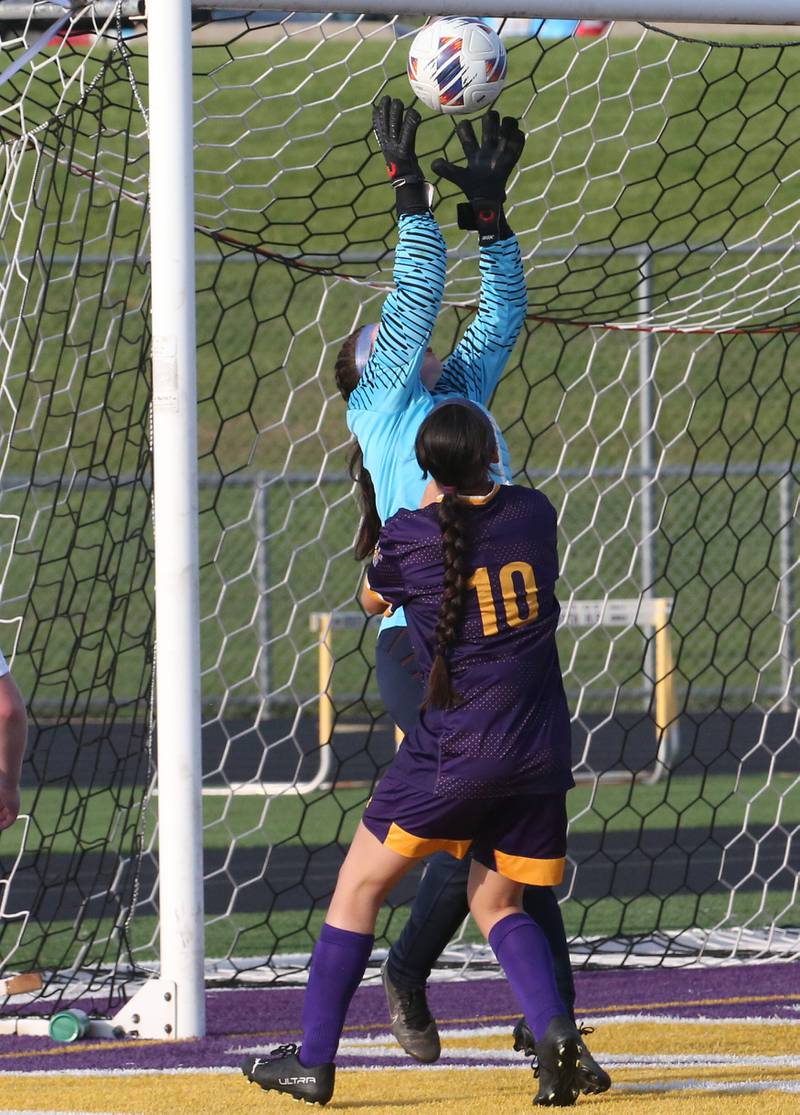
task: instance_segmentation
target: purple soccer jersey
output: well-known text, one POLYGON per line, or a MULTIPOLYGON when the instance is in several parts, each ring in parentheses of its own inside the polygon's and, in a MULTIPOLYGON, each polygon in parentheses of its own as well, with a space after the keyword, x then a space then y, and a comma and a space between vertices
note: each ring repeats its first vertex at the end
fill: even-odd
MULTIPOLYGON (((555 638, 560 609, 554 592, 558 573, 556 510, 542 492, 517 486, 495 486, 487 496, 470 499, 467 562, 470 575, 463 626, 447 658, 451 679, 462 700, 455 708, 423 710, 390 767, 392 774, 422 789, 448 797, 479 798, 562 791, 574 785, 571 772, 570 723, 555 638)), ((444 564, 436 504, 416 511, 401 510, 384 525, 368 576, 369 587, 391 606, 404 606, 410 637, 422 672, 428 675, 434 652, 434 637, 443 591, 444 564)))

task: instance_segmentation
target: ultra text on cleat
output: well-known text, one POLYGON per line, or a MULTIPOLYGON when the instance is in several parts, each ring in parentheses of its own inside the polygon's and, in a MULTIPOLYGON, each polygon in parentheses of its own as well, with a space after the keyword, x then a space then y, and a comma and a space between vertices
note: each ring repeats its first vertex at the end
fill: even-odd
POLYGON ((296 1099, 307 1103, 325 1105, 333 1095, 335 1076, 335 1065, 330 1063, 314 1066, 303 1066, 299 1059, 300 1046, 291 1043, 282 1045, 271 1051, 268 1057, 248 1057, 242 1063, 242 1071, 249 1081, 258 1084, 261 1088, 289 1095, 296 1099))

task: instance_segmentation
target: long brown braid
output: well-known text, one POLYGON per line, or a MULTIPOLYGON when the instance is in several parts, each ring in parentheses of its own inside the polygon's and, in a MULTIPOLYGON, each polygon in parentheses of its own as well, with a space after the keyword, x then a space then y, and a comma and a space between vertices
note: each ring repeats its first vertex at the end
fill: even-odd
POLYGON ((447 663, 447 654, 459 635, 466 602, 468 580, 465 556, 467 549, 467 506, 456 494, 446 494, 438 505, 438 520, 442 535, 444 566, 444 591, 435 631, 436 652, 428 680, 422 707, 451 708, 462 700, 452 684, 447 663))
MULTIPOLYGON (((360 445, 354 438, 348 464, 350 478, 357 484, 359 501, 361 508, 361 518, 354 546, 354 555, 357 560, 363 560, 371 555, 377 543, 381 527, 381 522, 377 510, 374 487, 370 473, 364 466, 363 455, 360 445)), ((347 401, 358 383, 359 377, 355 359, 355 348, 360 329, 356 329, 344 342, 335 360, 334 373, 336 384, 344 400, 347 401)))
POLYGON ((463 495, 485 492, 489 485, 489 470, 497 455, 496 437, 488 416, 478 407, 463 401, 439 404, 426 418, 417 434, 416 455, 423 472, 432 475, 440 486, 448 489, 437 506, 438 521, 442 534, 444 573, 444 589, 435 631, 435 654, 422 707, 453 708, 461 699, 452 684, 447 660, 450 651, 460 636, 468 588, 468 554, 470 546, 470 506, 455 493, 456 486, 463 495))

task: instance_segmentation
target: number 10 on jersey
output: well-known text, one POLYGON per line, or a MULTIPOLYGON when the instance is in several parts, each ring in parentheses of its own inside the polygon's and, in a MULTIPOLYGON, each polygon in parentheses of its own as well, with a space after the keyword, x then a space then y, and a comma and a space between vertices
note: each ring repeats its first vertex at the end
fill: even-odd
MULTIPOLYGON (((509 628, 521 626, 534 621, 538 615, 538 592, 533 568, 527 562, 511 562, 501 567, 498 575, 499 587, 506 623, 509 628)), ((493 592, 489 570, 486 566, 477 568, 468 581, 468 588, 476 590, 484 635, 489 636, 499 633, 498 611, 493 592)))

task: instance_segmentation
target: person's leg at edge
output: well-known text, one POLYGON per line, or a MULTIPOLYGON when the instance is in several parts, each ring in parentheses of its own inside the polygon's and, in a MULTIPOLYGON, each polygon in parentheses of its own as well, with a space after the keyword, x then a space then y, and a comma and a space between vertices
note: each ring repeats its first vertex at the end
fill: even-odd
POLYGON ((311 1066, 332 1062, 336 1053, 349 1004, 362 978, 372 949, 375 921, 385 895, 416 862, 387 848, 361 823, 338 875, 337 885, 320 936, 314 949, 302 1014, 303 1039, 299 1057, 301 1064, 311 1066))

